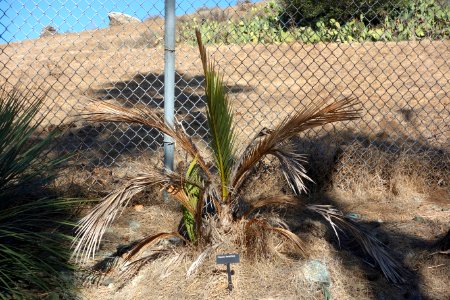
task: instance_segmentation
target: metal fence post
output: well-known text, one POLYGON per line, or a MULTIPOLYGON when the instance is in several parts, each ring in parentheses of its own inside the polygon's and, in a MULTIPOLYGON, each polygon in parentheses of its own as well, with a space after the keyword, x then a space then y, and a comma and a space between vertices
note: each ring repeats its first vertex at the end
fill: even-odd
MULTIPOLYGON (((164 75, 164 113, 166 124, 170 126, 174 126, 174 92, 175 70, 175 0, 165 0, 165 53, 164 58, 165 62, 164 75)), ((173 170, 174 164, 174 140, 169 136, 164 134, 164 165, 166 169, 173 170)))

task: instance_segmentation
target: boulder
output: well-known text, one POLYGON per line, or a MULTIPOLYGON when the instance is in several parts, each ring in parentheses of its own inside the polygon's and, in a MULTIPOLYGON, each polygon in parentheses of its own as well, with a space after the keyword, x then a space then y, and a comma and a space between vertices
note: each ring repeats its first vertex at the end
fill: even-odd
POLYGON ((56 29, 52 26, 51 25, 47 25, 41 30, 40 37, 44 37, 56 35, 58 33, 56 29))
POLYGON ((116 12, 112 12, 108 14, 109 22, 109 26, 114 26, 123 25, 131 23, 138 23, 142 22, 138 19, 134 17, 123 13, 116 12))

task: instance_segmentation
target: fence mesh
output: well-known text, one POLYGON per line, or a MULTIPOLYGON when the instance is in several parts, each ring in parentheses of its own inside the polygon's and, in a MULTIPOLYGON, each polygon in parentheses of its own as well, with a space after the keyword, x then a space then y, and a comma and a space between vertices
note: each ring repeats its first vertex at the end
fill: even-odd
MULTIPOLYGON (((218 1, 178 1, 176 13, 176 55, 175 104, 176 116, 196 142, 206 146, 208 140, 202 70, 195 42, 194 28, 200 28, 210 54, 220 66, 233 108, 239 143, 243 143, 264 127, 273 127, 294 111, 328 98, 357 97, 363 110, 361 121, 327 126, 322 130, 308 132, 298 141, 310 155, 319 160, 335 161, 343 144, 354 148, 344 153, 349 158, 358 159, 369 168, 373 168, 369 160, 375 158, 387 168, 393 161, 383 155, 387 153, 398 159, 402 155, 415 155, 428 162, 430 178, 442 183, 447 177, 432 174, 449 166, 450 82, 450 10, 446 1, 419 0, 397 1, 319 1, 313 5, 313 1, 218 1)), ((0 81, 13 85, 18 83, 32 90, 47 89, 45 128, 60 127, 64 133, 58 149, 63 152, 78 152, 76 164, 84 170, 100 165, 125 164, 127 159, 143 152, 161 149, 163 138, 157 130, 141 126, 118 124, 91 124, 81 121, 77 116, 91 100, 107 99, 126 106, 144 105, 162 113, 164 105, 164 2, 142 1, 50 1, 7 1, 0 3, 0 81)), ((345 165, 334 163, 337 168, 345 169, 345 165)), ((316 176, 323 175, 319 169, 316 176)))

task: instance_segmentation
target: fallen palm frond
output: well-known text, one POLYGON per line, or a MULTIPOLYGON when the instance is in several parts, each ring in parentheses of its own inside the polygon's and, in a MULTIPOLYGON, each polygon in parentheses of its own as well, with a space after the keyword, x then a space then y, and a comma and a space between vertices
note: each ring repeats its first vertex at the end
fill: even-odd
MULTIPOLYGON (((300 252, 303 257, 308 257, 304 247, 303 243, 300 238, 289 230, 285 228, 279 227, 275 227, 270 224, 267 219, 260 217, 255 217, 247 222, 245 226, 245 237, 248 245, 250 243, 247 241, 255 241, 260 242, 261 237, 254 236, 255 232, 253 228, 256 226, 261 228, 265 230, 271 231, 277 234, 282 236, 294 244, 300 252)), ((260 232, 256 231, 256 235, 263 234, 265 232, 260 232)))
POLYGON ((351 235, 363 251, 373 259, 374 259, 388 280, 389 280, 393 283, 398 284, 405 283, 407 279, 410 275, 408 270, 405 269, 403 265, 392 256, 382 242, 381 242, 368 231, 358 226, 351 220, 345 217, 343 213, 332 207, 327 205, 309 205, 308 209, 317 213, 324 217, 332 227, 339 241, 339 232, 351 235))
POLYGON ((184 239, 181 235, 176 232, 173 232, 169 233, 161 233, 151 236, 145 238, 141 240, 132 247, 128 252, 123 255, 124 260, 124 264, 128 263, 134 258, 140 254, 148 248, 153 246, 160 241, 165 239, 174 238, 178 238, 182 240, 184 240, 184 239))
MULTIPOLYGON (((351 120, 359 118, 359 109, 355 109, 356 99, 350 98, 346 98, 327 105, 322 108, 326 101, 318 105, 312 105, 307 107, 291 116, 286 118, 272 131, 264 136, 252 147, 248 151, 244 151, 245 155, 238 160, 233 169, 230 184, 232 190, 238 190, 246 175, 254 165, 258 162, 265 156, 270 154, 275 155, 277 150, 282 145, 299 133, 305 130, 335 122, 351 120)), ((299 179, 298 184, 292 185, 298 189, 302 190, 304 186, 301 177, 306 178, 301 174, 305 174, 301 168, 296 167, 296 179, 293 183, 299 179)), ((301 160, 297 163, 302 164, 303 157, 296 155, 290 157, 301 160)), ((279 157, 286 158, 286 156, 281 156, 278 151, 279 157)), ((288 175, 289 180, 293 179, 288 175)))
POLYGON ((162 256, 165 252, 166 251, 157 251, 157 252, 139 259, 134 261, 130 263, 126 266, 123 269, 119 274, 118 281, 120 284, 118 288, 118 289, 122 289, 142 268, 149 263, 162 256))
POLYGON ((176 142, 188 153, 193 157, 197 157, 198 163, 206 174, 210 177, 210 173, 209 169, 197 148, 185 131, 181 124, 176 123, 173 128, 167 125, 164 119, 165 118, 149 108, 127 108, 104 101, 99 102, 95 102, 95 112, 85 114, 85 119, 96 122, 115 122, 134 123, 143 125, 157 129, 175 139, 176 142))

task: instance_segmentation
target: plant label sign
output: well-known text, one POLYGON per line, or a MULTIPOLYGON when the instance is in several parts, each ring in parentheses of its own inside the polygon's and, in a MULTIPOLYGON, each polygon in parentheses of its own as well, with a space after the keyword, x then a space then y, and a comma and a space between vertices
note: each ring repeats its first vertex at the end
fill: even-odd
POLYGON ((240 258, 239 254, 223 254, 221 255, 217 255, 216 258, 216 263, 219 264, 223 264, 238 263, 240 262, 240 258))
POLYGON ((233 287, 231 276, 232 275, 231 270, 231 266, 229 266, 233 263, 238 263, 240 262, 240 258, 239 254, 222 254, 216 256, 216 263, 219 264, 226 264, 227 268, 228 284, 228 289, 231 291, 233 287))

